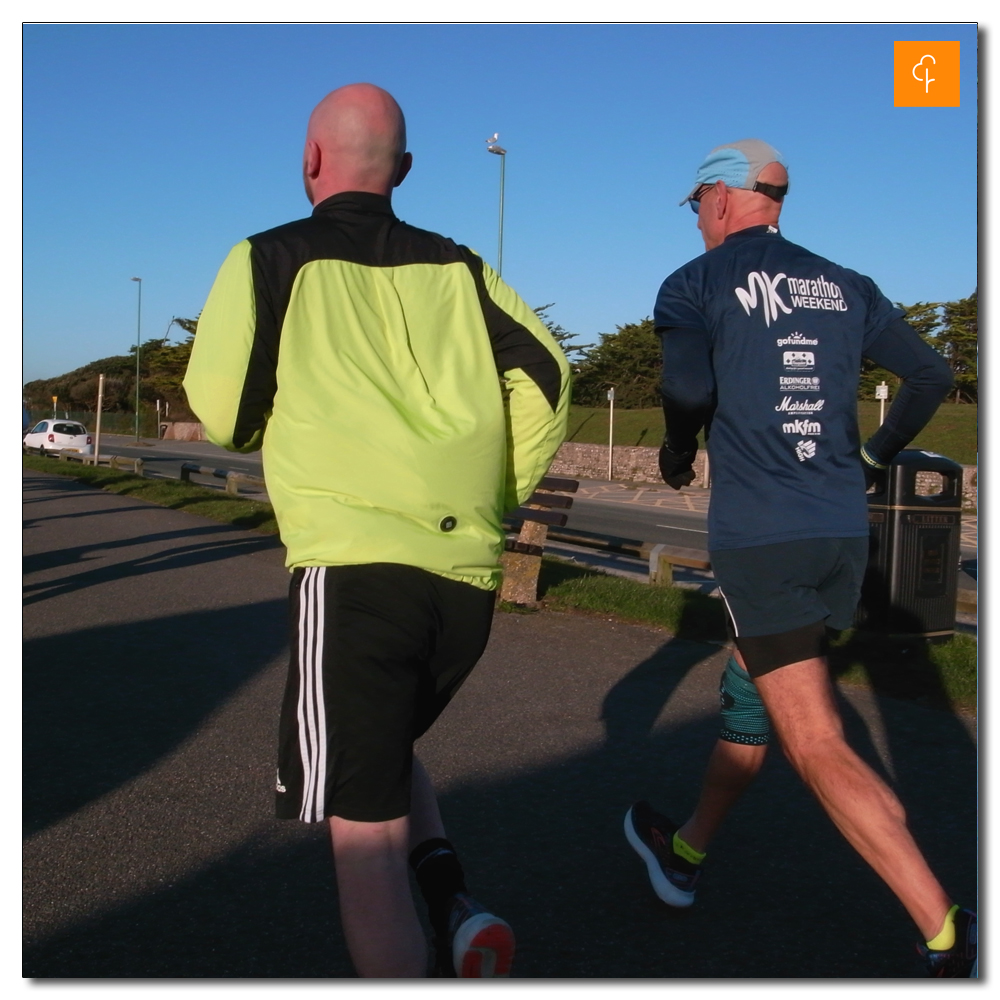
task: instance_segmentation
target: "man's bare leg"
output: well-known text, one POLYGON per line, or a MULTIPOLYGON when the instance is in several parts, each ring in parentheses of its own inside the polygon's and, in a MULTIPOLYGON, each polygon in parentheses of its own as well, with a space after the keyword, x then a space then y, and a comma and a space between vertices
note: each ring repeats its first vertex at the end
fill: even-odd
POLYGON ((352 961, 359 976, 381 978, 413 978, 427 976, 427 943, 418 919, 410 887, 407 858, 412 847, 428 839, 445 835, 433 788, 426 771, 415 757, 413 769, 410 815, 382 823, 362 823, 331 816, 330 827, 336 870, 342 923, 352 961))
POLYGON ((407 865, 409 837, 409 817, 402 817, 384 822, 364 823, 331 816, 330 826, 336 870, 342 924, 351 958, 359 977, 425 977, 427 969, 427 944, 416 913, 410 889, 407 865))
POLYGON ((726 817, 742 794, 759 772, 766 755, 767 745, 753 745, 739 744, 719 739, 710 756, 703 780, 700 796, 693 814, 677 831, 680 838, 696 851, 703 853, 726 817))
POLYGON ((780 667, 754 679, 787 758, 845 837, 900 899, 927 941, 941 930, 952 903, 929 868, 907 827, 905 813, 899 800, 882 780, 845 742, 825 658, 814 658, 780 667))
POLYGON ((445 838, 446 834, 441 817, 436 795, 429 775, 419 760, 414 755, 411 786, 410 836, 409 843, 410 850, 426 840, 434 838, 445 838))

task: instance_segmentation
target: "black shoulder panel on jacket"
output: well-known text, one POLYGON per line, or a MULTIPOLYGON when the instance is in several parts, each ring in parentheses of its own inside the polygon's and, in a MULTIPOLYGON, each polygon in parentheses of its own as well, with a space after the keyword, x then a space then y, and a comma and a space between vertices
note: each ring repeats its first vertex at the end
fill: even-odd
POLYGON ((557 363, 550 353, 524 325, 518 322, 495 303, 486 290, 481 259, 467 248, 461 247, 464 258, 473 276, 490 338, 498 372, 520 368, 536 383, 554 411, 558 402, 561 385, 561 373, 557 363))
POLYGON ((360 205, 344 202, 328 210, 250 237, 252 270, 256 313, 256 328, 232 441, 238 448, 247 443, 264 425, 277 389, 276 372, 281 332, 296 275, 305 264, 317 260, 338 260, 373 267, 391 267, 417 263, 448 264, 466 260, 460 248, 448 238, 404 224, 389 211, 367 211, 360 205))

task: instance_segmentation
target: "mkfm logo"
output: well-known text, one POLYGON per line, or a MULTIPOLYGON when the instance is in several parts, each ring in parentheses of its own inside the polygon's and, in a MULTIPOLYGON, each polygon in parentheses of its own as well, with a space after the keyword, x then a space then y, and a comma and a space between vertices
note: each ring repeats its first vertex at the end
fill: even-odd
POLYGON ((783 422, 782 427, 783 433, 789 434, 806 435, 820 435, 822 432, 821 423, 804 419, 799 419, 788 422, 783 422))
POLYGON ((772 278, 765 272, 750 272, 747 276, 747 289, 737 287, 734 292, 748 316, 751 310, 757 308, 759 291, 766 324, 768 327, 771 321, 777 320, 779 308, 784 314, 791 314, 792 310, 783 302, 777 292, 776 287, 779 282, 785 279, 786 275, 781 273, 772 278))

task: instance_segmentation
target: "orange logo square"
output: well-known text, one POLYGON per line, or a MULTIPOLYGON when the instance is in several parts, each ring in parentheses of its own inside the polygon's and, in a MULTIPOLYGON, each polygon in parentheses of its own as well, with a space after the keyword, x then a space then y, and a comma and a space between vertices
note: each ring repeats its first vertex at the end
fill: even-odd
POLYGON ((960 103, 960 41, 894 41, 894 107, 958 107, 960 103))

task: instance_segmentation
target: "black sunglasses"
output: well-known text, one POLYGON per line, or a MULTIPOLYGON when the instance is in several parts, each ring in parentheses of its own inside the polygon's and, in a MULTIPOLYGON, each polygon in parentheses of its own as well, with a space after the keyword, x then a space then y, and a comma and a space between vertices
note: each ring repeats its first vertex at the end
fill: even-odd
MULTIPOLYGON (((780 203, 787 193, 788 185, 773 185, 757 181, 750 190, 766 195, 769 198, 780 203)), ((700 208, 700 198, 715 185, 706 185, 701 186, 689 200, 692 211, 698 215, 700 208)))
POLYGON ((700 200, 707 191, 711 190, 714 185, 703 184, 696 190, 694 194, 689 200, 689 204, 693 212, 697 215, 700 210, 700 200))

